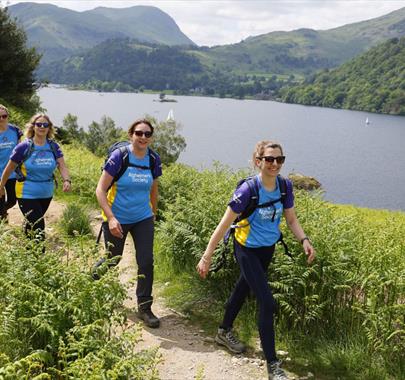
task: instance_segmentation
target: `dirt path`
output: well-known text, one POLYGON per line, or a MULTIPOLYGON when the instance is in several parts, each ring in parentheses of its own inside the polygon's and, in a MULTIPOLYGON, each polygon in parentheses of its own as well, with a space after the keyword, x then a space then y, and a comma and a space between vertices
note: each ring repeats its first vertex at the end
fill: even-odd
MULTIPOLYGON (((252 358, 241 355, 232 355, 214 343, 213 337, 207 335, 202 329, 192 325, 185 318, 175 311, 165 306, 163 299, 158 296, 154 300, 153 311, 161 318, 161 327, 157 329, 143 328, 141 347, 159 347, 159 351, 162 357, 162 361, 159 365, 159 372, 161 380, 188 380, 197 378, 207 380, 267 380, 267 373, 264 361, 258 358, 252 358)), ((129 283, 136 274, 133 243, 131 239, 127 239, 125 246, 123 258, 120 263, 121 274, 120 279, 122 283, 129 283)), ((53 225, 60 219, 65 205, 53 200, 45 218, 47 234, 52 234, 54 230, 53 225)), ((9 211, 9 225, 21 225, 22 216, 17 206, 9 211)), ((131 286, 128 293, 129 297, 125 302, 125 306, 133 308, 135 304, 135 286, 131 286)), ((130 323, 139 323, 138 318, 133 314, 129 314, 130 323)), ((100 219, 96 217, 93 228, 98 229, 100 224, 100 219)), ((298 379, 299 377, 291 375, 290 379, 298 379)))

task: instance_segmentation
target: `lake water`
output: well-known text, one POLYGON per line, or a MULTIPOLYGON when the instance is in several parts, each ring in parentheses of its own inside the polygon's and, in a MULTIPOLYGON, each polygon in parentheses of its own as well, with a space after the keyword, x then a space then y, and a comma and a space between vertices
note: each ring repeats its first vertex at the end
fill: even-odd
POLYGON ((267 101, 224 99, 201 97, 171 96, 177 103, 157 103, 158 95, 149 94, 105 93, 74 91, 58 88, 42 88, 38 92, 44 107, 56 125, 61 125, 64 116, 68 113, 77 114, 79 124, 85 128, 93 121, 99 121, 104 114, 111 117, 119 127, 126 129, 136 119, 147 114, 164 121, 172 108, 176 122, 182 123, 181 134, 186 138, 187 148, 181 155, 179 161, 199 168, 210 167, 215 160, 234 168, 249 167, 253 149, 256 142, 263 139, 274 139, 282 143, 287 158, 283 170, 284 176, 293 171, 317 178, 326 191, 325 198, 335 203, 350 204, 373 208, 385 208, 395 210, 405 210, 405 117, 380 115, 370 113, 293 105, 267 101), (371 122, 366 125, 366 117, 371 122))

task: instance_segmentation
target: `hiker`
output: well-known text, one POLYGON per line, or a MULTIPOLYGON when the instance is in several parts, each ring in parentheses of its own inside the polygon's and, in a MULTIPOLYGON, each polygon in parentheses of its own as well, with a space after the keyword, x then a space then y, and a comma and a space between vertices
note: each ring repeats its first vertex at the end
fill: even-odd
MULTIPOLYGON (((154 127, 147 119, 136 120, 130 127, 128 133, 130 144, 114 150, 104 166, 96 191, 97 200, 102 209, 103 220, 102 229, 107 252, 110 259, 122 255, 128 231, 134 240, 138 270, 138 278, 136 292, 138 308, 138 316, 148 327, 155 328, 159 327, 160 321, 152 312, 151 307, 153 300, 152 293, 154 264, 153 256, 154 222, 157 214, 158 192, 158 177, 162 175, 160 157, 150 149, 154 127), (124 173, 119 170, 127 162, 124 173), (120 173, 119 179, 115 177, 120 173), (152 163, 152 151, 153 153, 153 166, 152 163)), ((96 271, 93 277, 97 279, 97 268, 102 265, 103 259, 95 265, 96 271)), ((110 266, 118 263, 110 260, 110 266)))
MULTIPOLYGON (((260 141, 256 146, 253 156, 253 165, 259 170, 259 174, 251 179, 258 187, 259 204, 249 217, 239 221, 234 229, 234 253, 240 268, 240 276, 226 305, 224 317, 215 339, 217 343, 226 347, 234 353, 241 353, 246 350, 244 344, 238 341, 232 331, 233 324, 249 292, 253 292, 258 304, 258 328, 262 347, 267 363, 269 379, 278 380, 288 379, 276 355, 273 315, 277 306, 267 279, 267 272, 275 249, 275 245, 280 237, 279 223, 283 213, 288 226, 297 239, 301 242, 309 264, 313 261, 315 254, 314 248, 299 223, 294 210, 292 183, 287 179, 280 179, 279 174, 285 159, 281 145, 271 141, 260 141), (281 199, 280 186, 281 180, 285 181, 285 199, 281 199), (261 208, 266 203, 270 206, 261 208)), ((198 274, 204 279, 208 273, 215 248, 234 222, 236 218, 242 214, 251 201, 251 183, 247 180, 236 189, 220 222, 213 233, 206 249, 197 266, 198 274)))
MULTIPOLYGON (((9 159, 13 149, 19 142, 23 134, 19 128, 9 123, 9 111, 4 105, 0 104, 0 173, 2 173, 9 159)), ((15 183, 16 181, 14 172, 12 172, 4 185, 5 193, 0 198, 0 220, 7 221, 7 210, 14 206, 16 204, 15 183)))
POLYGON ((58 144, 53 140, 54 134, 53 124, 48 116, 42 113, 38 113, 32 117, 26 127, 26 135, 27 139, 16 145, 4 170, 1 178, 0 187, 0 196, 4 196, 4 187, 13 172, 15 171, 17 180, 16 183, 16 195, 19 207, 25 218, 25 234, 31 239, 35 239, 39 241, 43 241, 45 237, 45 225, 44 216, 49 206, 53 196, 54 190, 54 172, 57 167, 63 180, 62 188, 64 192, 70 191, 71 183, 68 170, 65 163, 62 152, 58 144))

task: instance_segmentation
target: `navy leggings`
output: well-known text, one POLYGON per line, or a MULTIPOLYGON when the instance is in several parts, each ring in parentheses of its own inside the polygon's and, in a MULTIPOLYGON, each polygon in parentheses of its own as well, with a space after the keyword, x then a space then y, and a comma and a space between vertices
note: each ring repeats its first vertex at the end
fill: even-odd
POLYGON ((154 218, 150 217, 139 222, 131 224, 121 224, 123 231, 123 236, 121 239, 112 235, 109 229, 107 222, 103 222, 102 227, 106 249, 109 254, 109 258, 116 256, 122 256, 125 242, 128 232, 130 233, 134 241, 136 253, 136 260, 138 268, 138 275, 136 292, 138 307, 144 310, 150 308, 153 301, 152 292, 154 263, 153 254, 154 224, 154 218))
POLYGON ((51 202, 52 198, 31 199, 19 198, 18 203, 19 207, 25 218, 25 233, 29 238, 34 239, 38 239, 42 241, 45 239, 45 223, 44 216, 51 202))
POLYGON ((253 293, 256 298, 258 306, 258 327, 262 348, 267 362, 277 360, 275 348, 274 318, 273 318, 276 308, 276 303, 273 297, 272 292, 267 279, 267 272, 274 252, 275 246, 255 248, 247 248, 234 241, 235 255, 240 268, 240 276, 228 301, 226 306, 224 318, 221 327, 226 329, 230 329, 250 291, 253 293))
POLYGON ((16 198, 15 187, 16 179, 10 179, 5 183, 5 188, 6 196, 1 197, 0 200, 0 218, 5 218, 7 214, 7 210, 12 207, 16 204, 16 198))

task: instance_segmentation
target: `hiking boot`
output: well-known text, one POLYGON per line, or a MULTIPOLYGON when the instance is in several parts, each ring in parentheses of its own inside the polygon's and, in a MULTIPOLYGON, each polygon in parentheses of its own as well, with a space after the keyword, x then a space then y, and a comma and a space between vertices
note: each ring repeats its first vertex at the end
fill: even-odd
POLYGON ((268 375, 269 375, 268 379, 271 380, 288 380, 288 377, 285 372, 281 367, 281 362, 280 360, 276 360, 269 363, 267 363, 268 375))
POLYGON ((218 332, 215 338, 215 341, 220 345, 222 345, 226 347, 232 352, 238 354, 243 352, 246 350, 246 346, 237 339, 233 334, 231 329, 227 330, 222 328, 218 328, 218 332))
POLYGON ((151 310, 152 309, 148 309, 142 310, 144 309, 139 309, 138 312, 138 318, 144 321, 144 322, 147 327, 154 328, 158 328, 160 324, 160 320, 155 316, 151 310))

